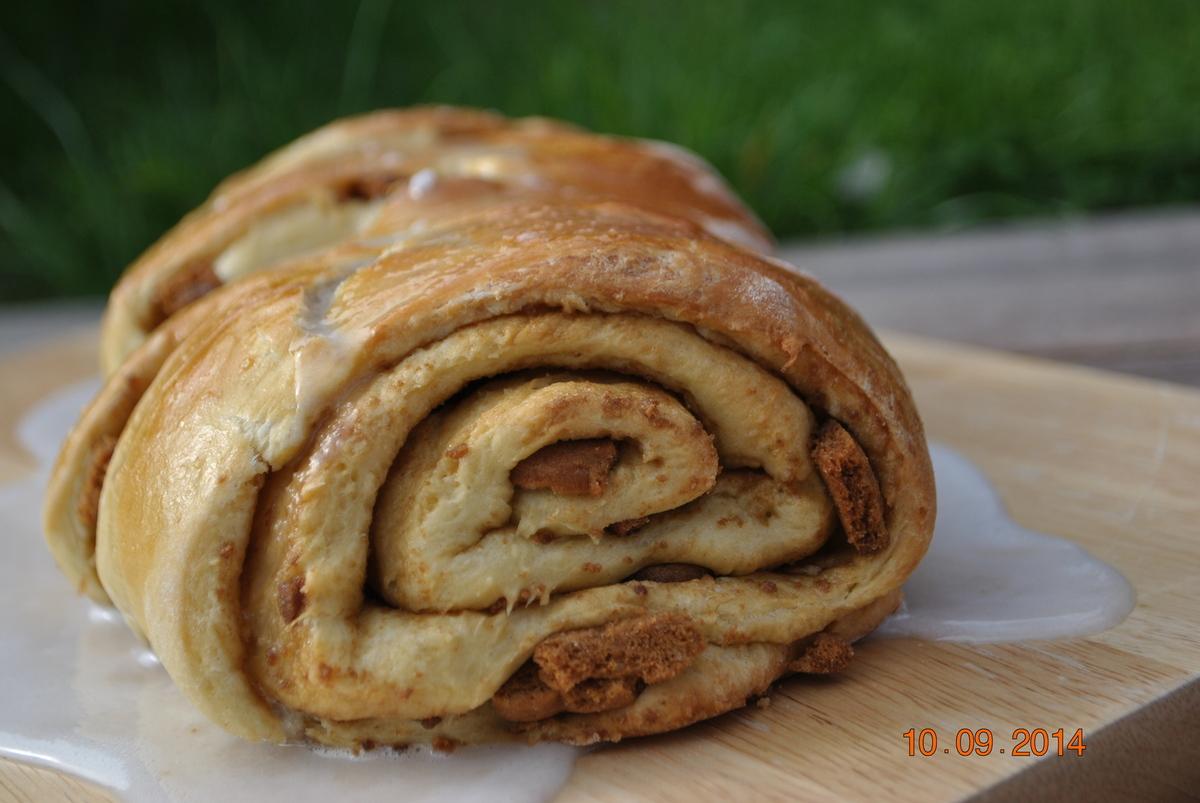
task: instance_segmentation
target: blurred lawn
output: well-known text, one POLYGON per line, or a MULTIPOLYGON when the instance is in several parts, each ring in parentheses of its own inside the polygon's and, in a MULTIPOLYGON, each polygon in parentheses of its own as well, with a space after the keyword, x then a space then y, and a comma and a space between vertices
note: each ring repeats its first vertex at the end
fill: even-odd
POLYGON ((920 2, 525 2, 208 3, 197 7, 158 2, 8 3, 0 14, 0 155, 0 299, 104 292, 124 266, 228 173, 332 117, 382 106, 437 101, 564 117, 598 130, 680 141, 714 161, 779 235, 807 235, 886 227, 956 227, 987 219, 1200 200, 1200 3, 1193 0, 931 0, 920 2))

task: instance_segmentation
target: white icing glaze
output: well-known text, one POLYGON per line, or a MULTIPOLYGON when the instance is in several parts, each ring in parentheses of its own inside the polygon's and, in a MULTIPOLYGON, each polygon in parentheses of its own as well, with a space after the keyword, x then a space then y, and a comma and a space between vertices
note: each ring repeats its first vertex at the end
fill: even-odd
MULTIPOLYGON (((0 567, 0 755, 73 773, 116 790, 125 800, 221 800, 225 803, 281 798, 293 803, 342 799, 531 801, 549 799, 565 781, 580 750, 558 745, 468 748, 447 756, 415 751, 399 755, 382 750, 361 756, 302 748, 243 743, 210 723, 182 697, 156 659, 126 628, 119 615, 75 597, 41 544, 39 512, 46 474, 63 436, 97 385, 87 381, 51 396, 19 425, 19 438, 41 465, 33 477, 0 487, 0 522, 13 547, 0 567)), ((1060 637, 1095 632, 1121 620, 1132 604, 1132 592, 1118 573, 1065 540, 1020 529, 1008 519, 990 486, 969 462, 945 447, 934 447, 940 510, 935 544, 907 588, 909 607, 884 625, 884 633, 972 641, 1060 637)), ((736 716, 754 718, 750 708, 736 716)))
POLYGON ((905 586, 905 605, 878 630, 879 634, 976 643, 1065 638, 1101 632, 1121 622, 1134 606, 1134 590, 1119 572, 1070 541, 1022 528, 1009 517, 991 485, 972 463, 950 448, 935 443, 931 449, 938 492, 937 526, 930 550, 905 586))
POLYGON ((378 215, 383 205, 383 200, 338 202, 331 197, 318 196, 309 201, 295 205, 266 217, 224 250, 214 261, 213 271, 225 283, 274 265, 286 259, 317 251, 340 242, 368 228, 378 215))
POLYGON ((409 181, 408 188, 409 197, 414 200, 419 200, 429 194, 436 186, 438 182, 438 175, 436 171, 431 168, 425 168, 413 175, 409 181))
POLYGON ((530 173, 532 169, 526 148, 516 145, 481 145, 471 144, 446 148, 442 154, 435 160, 433 168, 437 174, 444 176, 498 180, 515 178, 530 173))

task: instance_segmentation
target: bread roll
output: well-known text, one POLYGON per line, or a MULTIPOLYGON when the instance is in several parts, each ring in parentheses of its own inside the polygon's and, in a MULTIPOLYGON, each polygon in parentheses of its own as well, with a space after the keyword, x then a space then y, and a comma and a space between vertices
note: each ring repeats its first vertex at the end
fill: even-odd
POLYGON ((811 279, 764 254, 770 239, 709 168, 664 146, 594 136, 561 124, 439 109, 380 113, 323 128, 230 180, 136 264, 113 293, 103 345, 109 380, 64 446, 46 502, 47 537, 64 572, 93 599, 114 604, 153 648, 181 690, 216 723, 247 739, 338 745, 558 740, 582 744, 666 731, 738 707, 787 672, 838 672, 852 658, 852 644, 896 608, 901 585, 925 553, 935 520, 934 485, 920 419, 897 367, 857 315, 811 279), (307 204, 300 221, 342 219, 345 203, 372 203, 369 215, 319 243, 257 250, 245 244, 280 225, 282 209, 307 204), (167 311, 159 291, 204 261, 215 267, 167 311), (332 191, 351 174, 361 183, 385 165, 390 172, 380 191, 332 191))

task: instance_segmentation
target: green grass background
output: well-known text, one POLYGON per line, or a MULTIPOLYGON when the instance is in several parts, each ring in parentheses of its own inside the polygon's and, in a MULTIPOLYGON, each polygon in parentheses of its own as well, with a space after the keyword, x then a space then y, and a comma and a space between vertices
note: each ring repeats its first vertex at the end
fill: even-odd
POLYGON ((470 1, 322 3, 278 2, 7 2, 0 14, 0 300, 104 292, 123 267, 230 172, 330 118, 381 106, 437 101, 564 117, 598 130, 663 138, 687 145, 711 159, 780 236, 817 235, 892 227, 958 227, 994 219, 1200 200, 1200 3, 1193 0, 915 0, 911 2, 678 2, 470 1), (855 191, 848 177, 873 166, 873 181, 855 191))

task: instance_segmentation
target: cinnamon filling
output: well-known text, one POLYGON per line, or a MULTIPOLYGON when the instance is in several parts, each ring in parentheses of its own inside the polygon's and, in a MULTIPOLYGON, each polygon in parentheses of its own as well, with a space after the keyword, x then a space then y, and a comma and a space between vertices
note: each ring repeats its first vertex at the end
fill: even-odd
POLYGON ((152 305, 157 322, 161 322, 213 290, 221 286, 222 282, 214 271, 212 261, 208 259, 197 259, 188 263, 157 288, 152 305))
POLYGON ((299 617, 306 607, 307 599, 304 589, 305 577, 297 576, 281 582, 277 585, 277 601, 280 614, 284 622, 289 624, 299 617))
POLYGON ((99 501, 104 480, 118 438, 110 434, 100 439, 93 449, 91 463, 86 473, 76 506, 76 513, 88 531, 94 531, 97 525, 99 501))
POLYGON ((371 174, 363 175, 351 180, 338 189, 338 197, 339 201, 369 201, 381 197, 386 194, 401 180, 401 176, 390 172, 379 172, 371 174))
POLYGON ((564 710, 574 713, 595 713, 623 707, 634 702, 643 685, 635 676, 621 678, 596 678, 583 681, 567 691, 563 693, 564 710))
POLYGON ((613 535, 620 536, 624 536, 634 532, 649 523, 650 518, 646 516, 621 521, 610 525, 606 528, 606 532, 613 535))
POLYGON ((561 694, 543 683, 538 676, 538 667, 534 662, 528 661, 517 670, 493 696, 492 705, 497 714, 508 721, 517 722, 531 722, 551 717, 565 710, 565 703, 561 694))
POLYGON ((814 438, 810 454, 832 500, 848 542, 859 554, 871 554, 885 549, 890 541, 884 520, 883 497, 876 477, 864 452, 848 431, 831 418, 820 429, 814 438))
POLYGON ((663 583, 675 583, 688 581, 712 575, 706 568, 697 565, 682 563, 668 563, 649 566, 642 569, 632 576, 632 580, 663 583))
POLYGON ((611 439, 599 438, 554 443, 544 447, 520 462, 511 472, 511 480, 516 487, 526 490, 548 490, 556 494, 574 496, 600 496, 606 491, 609 472, 617 458, 617 446, 611 439))
POLYGON ((826 633, 821 633, 816 635, 789 667, 790 671, 812 674, 828 674, 844 671, 854 654, 853 648, 849 641, 826 633))
POLYGON ((535 648, 532 660, 523 665, 497 692, 492 699, 493 708, 504 719, 515 722, 529 722, 547 718, 562 712, 592 713, 624 707, 632 703, 645 685, 663 682, 677 676, 686 669, 705 646, 703 636, 687 616, 675 613, 657 613, 598 626, 559 633, 545 639, 535 648))

